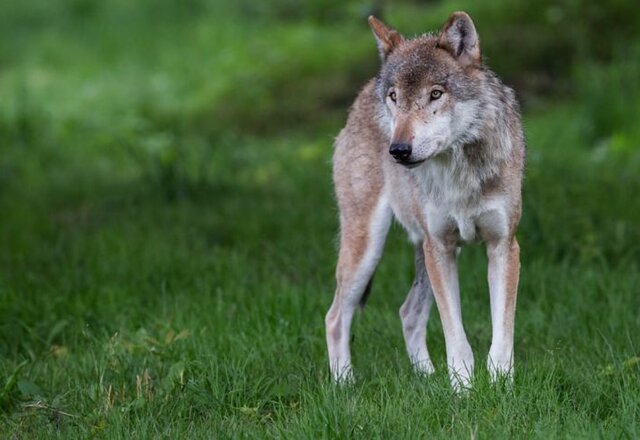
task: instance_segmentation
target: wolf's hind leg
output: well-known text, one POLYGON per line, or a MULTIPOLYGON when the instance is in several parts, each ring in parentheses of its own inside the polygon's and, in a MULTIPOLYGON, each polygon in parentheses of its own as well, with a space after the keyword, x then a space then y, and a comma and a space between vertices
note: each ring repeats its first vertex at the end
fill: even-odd
POLYGON ((427 325, 430 309, 433 302, 433 293, 426 269, 422 242, 416 246, 415 255, 415 259, 416 273, 414 282, 404 303, 400 309, 400 315, 404 337, 408 354, 414 368, 417 373, 424 374, 430 374, 434 372, 434 368, 429 355, 426 342, 427 325))
POLYGON ((380 258, 391 221, 392 213, 387 201, 381 196, 368 212, 358 213, 363 215, 346 215, 341 213, 340 248, 338 262, 336 271, 337 287, 334 299, 325 319, 330 369, 333 379, 337 382, 347 382, 353 380, 349 342, 351 323, 355 311, 361 301, 370 282, 380 258))

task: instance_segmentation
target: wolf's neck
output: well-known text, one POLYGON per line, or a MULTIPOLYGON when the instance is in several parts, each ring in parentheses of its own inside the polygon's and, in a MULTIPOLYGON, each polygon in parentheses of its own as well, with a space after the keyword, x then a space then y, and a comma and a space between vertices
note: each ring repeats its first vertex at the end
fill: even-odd
POLYGON ((498 175, 501 168, 507 157, 503 140, 498 141, 486 139, 480 139, 465 144, 453 151, 451 168, 460 172, 473 177, 477 184, 481 186, 488 181, 495 179, 498 175))
MULTIPOLYGON (((469 140, 454 148, 451 159, 453 168, 472 173, 481 185, 498 177, 503 165, 512 153, 514 143, 513 134, 505 121, 509 120, 509 114, 499 106, 491 105, 486 109, 476 133, 475 139, 469 140)), ((490 101, 497 100, 495 95, 490 101)))
POLYGON ((499 176, 505 160, 504 145, 491 145, 487 139, 479 139, 456 147, 437 158, 425 168, 424 183, 426 189, 433 199, 456 204, 466 204, 482 195, 489 186, 495 183, 499 176))

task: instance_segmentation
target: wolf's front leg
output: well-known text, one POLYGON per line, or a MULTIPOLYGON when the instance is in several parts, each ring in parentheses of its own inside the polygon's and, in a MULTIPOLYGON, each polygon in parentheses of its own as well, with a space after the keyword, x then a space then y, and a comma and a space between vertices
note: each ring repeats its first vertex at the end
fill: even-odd
POLYGON ((455 244, 446 243, 434 237, 427 237, 424 243, 424 250, 426 267, 436 301, 442 324, 445 340, 450 380, 454 389, 458 391, 470 387, 471 377, 473 373, 474 363, 473 354, 465 333, 462 322, 455 244))
POLYGON ((501 375, 511 378, 513 374, 513 344, 515 311, 520 267, 519 252, 519 247, 516 237, 505 240, 501 240, 494 242, 488 242, 487 251, 489 263, 488 270, 488 279, 490 291, 492 326, 492 341, 487 363, 491 377, 494 381, 501 375))
POLYGON ((334 299, 325 319, 330 370, 333 380, 338 383, 351 382, 353 378, 350 349, 350 332, 353 316, 359 304, 363 304, 363 299, 368 285, 371 281, 376 267, 380 259, 392 216, 391 208, 383 196, 373 201, 370 210, 342 210, 341 215, 340 248, 336 273, 337 287, 334 299))

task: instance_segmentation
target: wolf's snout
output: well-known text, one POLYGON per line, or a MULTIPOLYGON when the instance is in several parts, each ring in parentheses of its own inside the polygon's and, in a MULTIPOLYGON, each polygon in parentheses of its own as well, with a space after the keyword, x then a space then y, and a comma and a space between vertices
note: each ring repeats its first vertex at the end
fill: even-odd
POLYGON ((411 156, 412 148, 411 144, 407 143, 392 143, 390 147, 389 152, 396 160, 401 161, 406 161, 411 156))

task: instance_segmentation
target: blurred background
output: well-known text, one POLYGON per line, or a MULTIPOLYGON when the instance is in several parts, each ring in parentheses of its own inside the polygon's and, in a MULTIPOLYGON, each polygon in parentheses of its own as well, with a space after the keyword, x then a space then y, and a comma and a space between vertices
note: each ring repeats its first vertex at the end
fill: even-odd
MULTIPOLYGON (((485 1, 201 0, 13 0, 0 2, 0 374, 6 384, 0 402, 11 418, 7 429, 51 429, 50 414, 59 411, 94 417, 69 426, 88 432, 116 415, 110 409, 151 406, 154 416, 169 410, 149 396, 168 396, 204 411, 230 391, 219 384, 235 383, 237 375, 219 365, 235 365, 243 375, 288 371, 291 382, 244 388, 231 406, 296 394, 296 375, 325 378, 322 316, 332 300, 337 218, 330 176, 332 144, 360 87, 377 72, 379 60, 366 17, 373 13, 409 36, 439 29, 453 10, 466 10, 476 22, 486 63, 516 90, 522 104, 529 152, 524 191, 524 212, 519 235, 523 258, 520 328, 523 358, 534 359, 563 344, 594 353, 577 335, 609 338, 601 347, 613 364, 636 354, 639 303, 637 265, 640 252, 640 15, 636 0, 485 1), (222 378, 185 396, 183 379, 201 385, 213 376, 222 378), (15 416, 35 411, 39 426, 15 416), (145 395, 145 377, 157 386, 145 395), (254 355, 258 365, 237 363, 254 355), (41 401, 43 408, 24 405, 41 401)), ((383 344, 359 347, 383 362, 405 362, 395 311, 412 279, 412 253, 400 229, 394 227, 374 288, 369 317, 356 324, 356 335, 374 331, 383 344), (392 345, 393 353, 374 351, 392 345)), ((464 306, 481 312, 469 321, 473 347, 489 344, 487 296, 469 295, 464 306)), ((474 248, 463 259, 463 292, 484 286, 484 251, 474 248)), ((437 360, 443 361, 442 338, 436 318, 431 323, 437 360)), ((598 358, 584 358, 595 369, 609 365, 598 358)), ((366 374, 374 374, 376 366, 363 367, 366 374)))
MULTIPOLYGON (((638 236, 633 209, 626 209, 637 183, 640 95, 640 15, 633 1, 490 1, 481 5, 470 1, 312 1, 274 0, 269 2, 196 0, 33 0, 4 2, 0 8, 0 134, 0 184, 4 212, 17 216, 22 204, 33 215, 34 204, 82 206, 95 198, 148 192, 170 203, 200 194, 213 202, 223 187, 266 189, 292 181, 298 172, 326 192, 332 138, 343 124, 348 107, 364 82, 376 73, 378 62, 365 17, 378 14, 409 36, 439 29, 452 10, 463 9, 472 14, 478 28, 486 61, 518 94, 523 105, 530 148, 524 239, 535 243, 547 239, 545 255, 618 258, 634 251, 638 236), (577 208, 544 213, 544 202, 577 208), (550 178, 558 185, 536 185, 550 178)), ((96 212, 59 209, 73 221, 96 212)), ((3 233, 16 226, 2 225, 3 233)), ((8 234, 15 241, 21 234, 8 234)))

